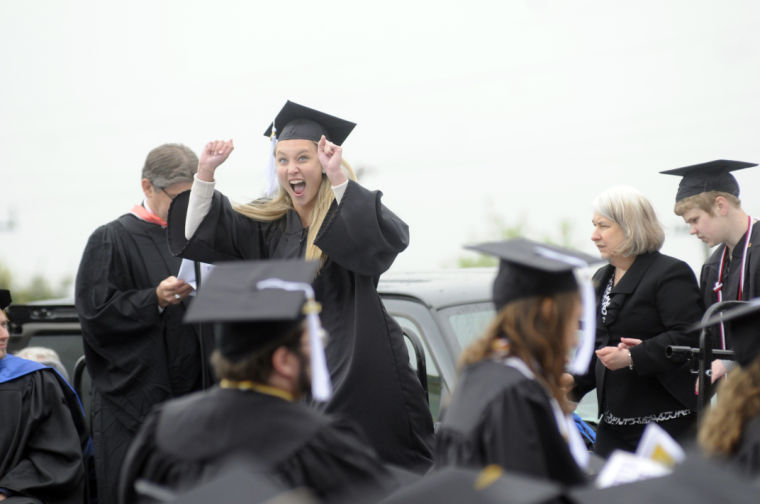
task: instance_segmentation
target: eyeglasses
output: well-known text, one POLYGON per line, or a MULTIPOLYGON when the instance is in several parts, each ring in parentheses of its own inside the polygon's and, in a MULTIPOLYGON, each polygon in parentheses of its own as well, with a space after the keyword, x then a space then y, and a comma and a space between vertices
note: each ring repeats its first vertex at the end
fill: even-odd
POLYGON ((172 195, 165 190, 165 188, 161 187, 160 190, 171 200, 175 199, 178 194, 172 195))

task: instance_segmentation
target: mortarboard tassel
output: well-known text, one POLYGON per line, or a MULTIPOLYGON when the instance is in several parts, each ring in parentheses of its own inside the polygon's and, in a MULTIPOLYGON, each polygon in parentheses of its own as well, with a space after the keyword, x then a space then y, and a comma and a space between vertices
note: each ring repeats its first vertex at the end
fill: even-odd
POLYGON ((560 253, 556 251, 541 247, 536 247, 536 253, 548 258, 558 260, 575 267, 574 272, 580 289, 583 315, 581 319, 582 329, 582 336, 573 359, 568 365, 568 373, 579 375, 586 373, 593 354, 596 334, 595 296, 591 279, 592 275, 587 263, 579 258, 560 253))
POLYGON ((257 289, 274 288, 291 291, 303 291, 307 298, 302 311, 306 316, 309 334, 309 341, 311 357, 311 368, 312 376, 311 383, 313 399, 317 401, 326 401, 330 399, 332 392, 331 382, 321 337, 323 331, 319 317, 321 306, 316 300, 312 286, 308 283, 290 282, 275 278, 271 278, 257 282, 257 289))
POLYGON ((275 153, 275 149, 277 142, 275 122, 273 120, 272 125, 270 139, 270 149, 266 175, 267 179, 267 187, 265 195, 269 198, 273 198, 276 196, 279 189, 279 185, 277 177, 275 153))

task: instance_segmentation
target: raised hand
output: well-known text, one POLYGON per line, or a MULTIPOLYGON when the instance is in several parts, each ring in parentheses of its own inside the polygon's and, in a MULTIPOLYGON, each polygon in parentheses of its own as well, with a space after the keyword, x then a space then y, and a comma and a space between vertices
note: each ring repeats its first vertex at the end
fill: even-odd
POLYGON ((198 166, 198 176, 201 180, 208 181, 213 181, 215 169, 226 160, 229 155, 234 149, 233 141, 231 139, 227 141, 221 140, 215 140, 206 144, 201 153, 198 166))
POLYGON ((326 140, 326 137, 323 135, 318 143, 318 157, 324 171, 333 186, 339 185, 345 182, 347 178, 341 167, 342 155, 342 147, 326 140))

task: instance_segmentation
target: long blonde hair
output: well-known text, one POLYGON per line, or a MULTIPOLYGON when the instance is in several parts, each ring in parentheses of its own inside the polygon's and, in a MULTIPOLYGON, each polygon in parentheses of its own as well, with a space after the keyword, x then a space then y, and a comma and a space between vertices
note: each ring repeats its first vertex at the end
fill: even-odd
POLYGON ((539 381, 546 386, 565 412, 573 411, 560 386, 560 379, 564 371, 567 355, 569 350, 566 338, 567 328, 581 295, 576 291, 562 293, 546 297, 533 297, 515 300, 505 305, 499 312, 482 337, 465 349, 460 359, 460 366, 472 364, 490 358, 513 356, 520 358, 533 372, 539 381))
MULTIPOLYGON (((305 260, 318 260, 323 264, 327 257, 321 249, 314 244, 315 239, 322 225, 326 215, 334 199, 334 195, 328 177, 323 172, 322 179, 310 217, 305 255, 305 260)), ((293 202, 285 189, 281 186, 278 195, 272 199, 256 200, 246 204, 233 204, 233 209, 239 213, 255 220, 270 222, 280 219, 290 210, 294 209, 293 202)), ((349 179, 356 181, 357 179, 354 171, 347 161, 342 160, 341 164, 349 179)))
POLYGON ((741 438, 744 426, 748 421, 760 414, 760 358, 757 358, 744 368, 738 367, 731 371, 717 390, 717 400, 707 413, 699 428, 698 441, 701 447, 710 455, 728 457, 734 453, 741 438))

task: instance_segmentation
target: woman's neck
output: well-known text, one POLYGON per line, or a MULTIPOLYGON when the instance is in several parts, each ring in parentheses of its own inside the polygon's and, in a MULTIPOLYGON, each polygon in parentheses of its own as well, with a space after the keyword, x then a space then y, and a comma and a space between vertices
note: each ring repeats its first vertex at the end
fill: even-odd
POLYGON ((311 214, 314 205, 313 204, 309 207, 301 206, 294 206, 295 210, 299 216, 303 228, 309 227, 311 219, 311 214))
POLYGON ((610 264, 615 268, 614 283, 616 284, 628 270, 631 266, 635 260, 636 256, 617 256, 610 259, 610 264))

